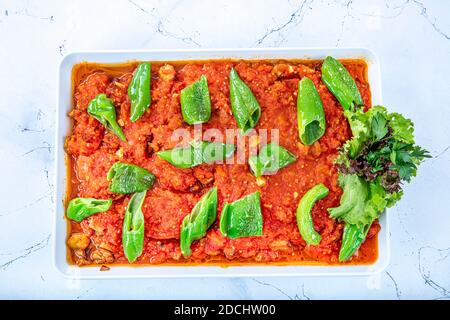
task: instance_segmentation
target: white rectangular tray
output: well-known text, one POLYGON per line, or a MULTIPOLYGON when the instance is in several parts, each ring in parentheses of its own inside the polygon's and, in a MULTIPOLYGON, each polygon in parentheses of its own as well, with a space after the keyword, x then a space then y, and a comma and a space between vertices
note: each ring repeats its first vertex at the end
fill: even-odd
POLYGON ((67 227, 64 212, 64 201, 67 183, 67 173, 65 161, 64 140, 70 129, 70 120, 67 115, 72 107, 71 77, 72 67, 76 64, 83 61, 104 63, 114 63, 132 60, 158 61, 228 59, 322 59, 329 55, 339 59, 352 58, 363 58, 368 64, 368 73, 372 97, 372 105, 382 104, 380 68, 378 59, 372 52, 366 49, 310 48, 274 48, 258 49, 217 49, 183 50, 151 50, 79 52, 70 53, 63 58, 60 64, 58 79, 58 95, 56 119, 57 123, 56 136, 55 212, 53 245, 54 251, 54 265, 65 276, 71 278, 95 279, 102 278, 201 277, 248 277, 271 276, 338 276, 371 275, 382 271, 388 265, 390 256, 390 249, 388 216, 385 212, 380 219, 381 230, 378 236, 379 255, 377 260, 373 265, 347 266, 305 266, 301 265, 289 266, 281 266, 261 265, 220 267, 214 266, 113 266, 108 272, 101 272, 98 267, 78 267, 69 264, 67 260, 66 245, 67 227))

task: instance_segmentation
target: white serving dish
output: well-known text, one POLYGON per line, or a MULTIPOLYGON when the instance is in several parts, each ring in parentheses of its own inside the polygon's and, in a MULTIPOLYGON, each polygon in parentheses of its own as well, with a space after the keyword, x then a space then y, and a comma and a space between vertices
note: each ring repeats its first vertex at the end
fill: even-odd
POLYGON ((65 245, 67 228, 64 212, 64 201, 67 183, 64 144, 64 140, 69 131, 70 123, 67 115, 72 106, 71 72, 73 65, 83 61, 105 63, 114 63, 132 60, 163 61, 186 60, 200 60, 229 58, 236 59, 322 59, 329 55, 339 59, 352 58, 363 58, 368 64, 368 73, 372 96, 372 105, 382 104, 380 66, 377 57, 370 51, 366 49, 320 48, 256 48, 254 49, 216 49, 182 50, 139 50, 80 52, 70 53, 63 58, 59 66, 58 85, 58 96, 56 120, 57 124, 56 134, 55 211, 53 246, 54 253, 53 260, 55 267, 65 276, 71 278, 95 279, 104 278, 144 278, 191 277, 248 277, 281 276, 365 276, 378 273, 385 269, 389 262, 390 256, 390 245, 388 215, 384 213, 380 220, 381 230, 378 236, 378 243, 379 253, 378 260, 373 265, 347 266, 323 266, 317 265, 273 266, 269 265, 233 266, 228 267, 212 266, 114 266, 107 272, 101 272, 98 267, 79 267, 71 265, 67 262, 65 245))

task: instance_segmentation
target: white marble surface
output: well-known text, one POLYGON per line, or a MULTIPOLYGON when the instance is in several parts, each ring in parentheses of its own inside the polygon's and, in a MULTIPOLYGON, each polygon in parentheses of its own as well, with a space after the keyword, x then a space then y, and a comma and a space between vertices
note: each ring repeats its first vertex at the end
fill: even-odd
POLYGON ((230 1, 154 1, 134 0, 98 1, 0 0, 0 168, 0 298, 67 298, 71 299, 148 298, 208 298, 217 299, 270 298, 279 299, 380 298, 399 299, 416 298, 441 299, 450 298, 450 211, 448 207, 450 167, 450 81, 450 0, 343 1, 319 0, 293 1, 230 1), (384 100, 389 109, 404 113, 415 121, 417 142, 431 151, 433 158, 423 164, 401 203, 391 210, 392 260, 386 271, 374 277, 336 278, 281 278, 207 279, 158 279, 83 281, 66 280, 52 268, 52 253, 50 244, 52 235, 54 157, 53 153, 58 62, 65 53, 77 50, 175 48, 277 47, 284 46, 317 46, 366 47, 372 49, 381 59, 384 100))

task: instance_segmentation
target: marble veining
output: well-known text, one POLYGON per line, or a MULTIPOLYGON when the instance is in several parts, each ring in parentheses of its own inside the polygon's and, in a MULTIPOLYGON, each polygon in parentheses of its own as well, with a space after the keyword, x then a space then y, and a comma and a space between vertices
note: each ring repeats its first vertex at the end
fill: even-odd
POLYGON ((0 88, 0 164, 3 169, 0 196, 0 298, 67 298, 71 299, 152 298, 212 298, 223 299, 266 298, 298 300, 343 298, 396 299, 450 299, 450 216, 445 201, 448 197, 450 170, 450 138, 448 134, 450 90, 448 75, 450 71, 450 3, 445 0, 334 0, 239 1, 127 0, 81 0, 68 2, 45 0, 0 1, 0 88), (214 279, 78 280, 65 279, 53 269, 51 245, 53 212, 54 144, 58 62, 66 53, 79 50, 256 47, 284 47, 334 46, 339 47, 366 47, 374 51, 381 61, 384 102, 390 110, 401 112, 416 121, 416 141, 431 151, 433 158, 425 161, 413 183, 406 187, 404 199, 391 211, 391 263, 383 273, 370 277, 326 277, 214 279))

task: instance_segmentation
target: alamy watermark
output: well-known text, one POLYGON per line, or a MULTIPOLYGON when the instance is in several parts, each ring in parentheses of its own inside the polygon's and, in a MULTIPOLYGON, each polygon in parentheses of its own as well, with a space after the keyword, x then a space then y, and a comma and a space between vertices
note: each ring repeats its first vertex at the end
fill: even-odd
MULTIPOLYGON (((196 150, 193 152, 187 148, 178 152, 175 156, 185 161, 189 161, 193 157, 198 156, 198 152, 202 151, 204 159, 219 158, 213 163, 224 164, 246 164, 249 156, 254 156, 258 154, 261 147, 269 143, 275 144, 279 144, 279 129, 250 129, 244 136, 239 129, 228 129, 222 130, 215 128, 210 128, 203 130, 203 124, 194 124, 193 129, 183 128, 179 128, 173 131, 171 138, 172 141, 177 142, 177 148, 189 146, 194 146, 196 142, 205 141, 216 142, 205 147, 201 150, 196 150), (235 151, 233 155, 229 157, 222 157, 224 149, 222 144, 231 144, 235 146, 235 151)), ((265 154, 263 158, 271 160, 264 164, 268 173, 275 173, 279 162, 279 154, 275 152, 269 155, 265 154)))

